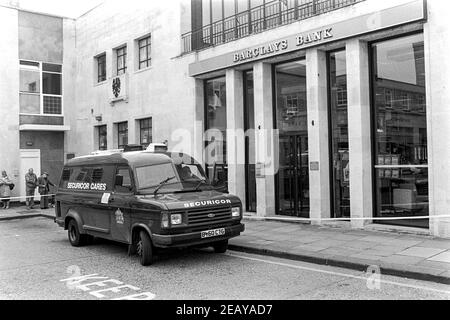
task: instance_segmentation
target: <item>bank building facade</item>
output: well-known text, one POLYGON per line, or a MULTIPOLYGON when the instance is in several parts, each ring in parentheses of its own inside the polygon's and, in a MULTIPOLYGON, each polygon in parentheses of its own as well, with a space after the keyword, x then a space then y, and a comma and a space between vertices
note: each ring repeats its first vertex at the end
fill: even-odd
POLYGON ((11 48, 2 53, 1 67, 5 75, 0 84, 0 106, 5 116, 1 137, 12 152, 0 156, 1 164, 20 181, 26 167, 33 163, 59 177, 63 163, 73 157, 99 150, 123 148, 127 144, 148 145, 153 142, 166 142, 171 150, 189 152, 203 164, 209 178, 218 189, 239 195, 247 213, 255 216, 310 221, 313 225, 341 224, 355 229, 375 225, 427 233, 439 237, 450 238, 450 59, 446 56, 450 49, 450 27, 447 21, 445 0, 401 0, 179 0, 169 4, 158 1, 136 2, 119 12, 114 4, 106 2, 76 19, 57 17, 10 7, 0 7, 0 17, 6 26, 0 33, 11 48))

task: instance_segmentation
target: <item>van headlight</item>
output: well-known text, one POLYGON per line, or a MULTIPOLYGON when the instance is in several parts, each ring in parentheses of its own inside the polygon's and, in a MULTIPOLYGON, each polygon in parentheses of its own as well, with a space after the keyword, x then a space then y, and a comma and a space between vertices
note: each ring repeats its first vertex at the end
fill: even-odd
POLYGON ((182 224, 182 214, 172 214, 171 217, 171 225, 178 225, 182 224))
POLYGON ((233 207, 232 210, 232 218, 240 218, 241 216, 241 208, 239 207, 233 207))

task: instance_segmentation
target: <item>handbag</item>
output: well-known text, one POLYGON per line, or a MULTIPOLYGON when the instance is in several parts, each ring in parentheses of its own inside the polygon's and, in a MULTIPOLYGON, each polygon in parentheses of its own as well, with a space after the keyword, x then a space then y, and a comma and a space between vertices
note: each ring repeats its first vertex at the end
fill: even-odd
POLYGON ((11 183, 9 186, 10 190, 13 190, 15 186, 14 183, 11 183))

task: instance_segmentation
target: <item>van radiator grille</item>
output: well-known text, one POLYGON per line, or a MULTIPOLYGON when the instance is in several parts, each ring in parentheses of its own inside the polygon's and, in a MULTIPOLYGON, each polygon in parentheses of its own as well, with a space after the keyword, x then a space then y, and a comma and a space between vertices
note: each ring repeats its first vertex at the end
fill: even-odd
POLYGON ((207 223, 213 223, 229 221, 232 217, 231 212, 231 207, 226 207, 224 208, 210 208, 204 209, 206 208, 190 210, 187 211, 188 221, 188 225, 197 225, 207 223), (215 216, 209 216, 213 214, 215 216))

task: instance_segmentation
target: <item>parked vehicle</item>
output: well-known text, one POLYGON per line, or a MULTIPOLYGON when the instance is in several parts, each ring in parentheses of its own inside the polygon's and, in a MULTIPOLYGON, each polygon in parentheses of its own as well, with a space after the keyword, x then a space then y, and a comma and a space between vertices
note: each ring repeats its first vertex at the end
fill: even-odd
POLYGON ((126 152, 116 152, 96 154, 72 159, 64 167, 56 196, 56 223, 67 230, 70 243, 76 247, 86 245, 93 236, 129 244, 129 252, 139 254, 141 265, 150 265, 154 260, 155 248, 201 246, 212 246, 217 253, 226 252, 229 239, 237 236, 246 229, 242 223, 242 203, 238 197, 215 190, 206 179, 204 171, 200 164, 187 154, 148 151, 126 152))

